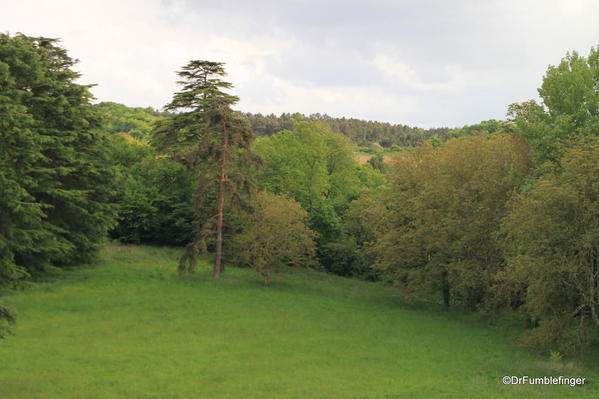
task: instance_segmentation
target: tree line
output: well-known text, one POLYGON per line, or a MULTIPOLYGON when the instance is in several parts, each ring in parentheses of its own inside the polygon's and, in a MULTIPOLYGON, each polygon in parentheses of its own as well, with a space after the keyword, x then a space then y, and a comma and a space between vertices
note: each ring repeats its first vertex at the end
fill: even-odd
POLYGON ((291 129, 295 118, 300 117, 307 121, 320 122, 326 125, 332 130, 348 137, 357 145, 367 147, 378 145, 384 148, 389 148, 394 145, 405 147, 415 146, 433 137, 438 137, 444 140, 448 139, 450 129, 445 127, 426 129, 399 124, 395 124, 373 121, 368 121, 351 118, 337 118, 324 114, 315 113, 308 115, 284 113, 278 116, 273 114, 265 115, 259 114, 243 113, 253 131, 259 136, 271 136, 283 130, 291 129))
MULTIPOLYGON (((492 121, 456 129, 450 129, 445 127, 426 129, 399 124, 393 124, 349 118, 336 118, 320 114, 283 113, 277 116, 273 114, 266 115, 238 112, 242 118, 248 122, 252 131, 259 137, 273 135, 281 131, 292 129, 298 118, 312 122, 319 122, 326 125, 332 130, 346 136, 359 146, 367 148, 379 148, 412 147, 434 138, 444 141, 459 135, 473 134, 481 130, 494 132, 498 128, 492 125, 492 121)), ((152 108, 130 107, 112 102, 102 102, 94 106, 104 121, 101 128, 108 133, 126 133, 137 139, 150 142, 152 134, 153 124, 159 120, 170 116, 172 112, 166 110, 160 111, 152 108)))
MULTIPOLYGON (((227 265, 253 268, 269 286, 272 273, 289 266, 307 266, 350 277, 382 281, 397 286, 406 296, 478 312, 493 318, 505 313, 521 319, 526 329, 521 342, 536 348, 575 352, 585 347, 599 335, 598 185, 599 135, 599 53, 593 48, 587 57, 571 52, 556 66, 549 67, 539 90, 542 103, 532 101, 509 105, 507 121, 486 121, 464 128, 428 130, 319 115, 284 114, 279 117, 245 114, 232 110, 238 98, 228 93, 232 85, 226 81, 223 63, 192 60, 179 71, 180 88, 162 112, 107 103, 92 105, 88 86, 75 84, 74 62, 53 39, 1 35, 0 40, 0 135, 2 144, 0 151, 0 276, 5 287, 49 269, 90 259, 106 235, 121 242, 184 246, 178 270, 182 276, 194 272, 198 254, 214 253, 213 276, 219 278, 227 265), (357 145, 408 146, 384 162, 382 155, 363 165, 355 160, 357 145)), ((15 318, 12 309, 0 307, 1 331, 15 318)))

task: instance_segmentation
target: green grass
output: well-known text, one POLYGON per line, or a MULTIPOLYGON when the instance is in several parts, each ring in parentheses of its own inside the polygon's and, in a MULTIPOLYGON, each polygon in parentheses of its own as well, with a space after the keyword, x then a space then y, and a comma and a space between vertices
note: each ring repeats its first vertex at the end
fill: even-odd
POLYGON ((28 291, 1 298, 18 309, 20 317, 14 336, 0 342, 0 398, 78 398, 249 398, 599 398, 599 371, 592 363, 557 361, 527 353, 515 345, 513 329, 489 325, 477 316, 454 312, 446 313, 404 303, 394 290, 378 284, 357 281, 306 270, 292 270, 274 277, 271 289, 263 288, 261 279, 250 271, 228 268, 220 281, 210 280, 206 263, 195 276, 181 280, 175 272, 179 250, 129 246, 106 247, 96 265, 70 270, 54 282, 40 284, 28 291), (500 382, 503 375, 558 376, 582 376, 591 381, 586 385, 574 388, 562 386, 505 386, 500 382))

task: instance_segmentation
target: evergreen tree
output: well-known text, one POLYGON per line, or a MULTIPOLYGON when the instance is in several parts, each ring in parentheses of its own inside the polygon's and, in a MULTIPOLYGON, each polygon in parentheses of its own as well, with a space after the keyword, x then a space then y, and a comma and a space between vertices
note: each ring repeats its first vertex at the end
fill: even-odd
POLYGON ((170 152, 186 162, 191 167, 197 167, 199 181, 195 201, 196 213, 198 217, 196 228, 196 237, 187 247, 178 267, 181 273, 193 270, 196 252, 206 249, 206 239, 211 233, 215 233, 215 262, 213 272, 213 277, 219 277, 222 270, 223 233, 226 208, 245 207, 254 185, 246 170, 257 161, 250 149, 254 136, 248 124, 230 108, 239 99, 222 91, 232 87, 232 84, 221 79, 225 74, 223 63, 192 60, 177 74, 183 79, 177 83, 183 86, 181 91, 174 94, 172 101, 164 109, 178 112, 157 127, 155 134, 158 147, 170 152), (205 216, 205 210, 215 208, 215 213, 205 216))
MULTIPOLYGON (((71 69, 75 63, 54 39, 28 37, 21 34, 14 36, 0 34, 0 285, 14 285, 23 277, 42 270, 47 266, 88 259, 115 219, 115 211, 111 203, 112 175, 105 165, 105 137, 96 128, 95 116, 89 101, 91 97, 88 87, 73 83, 80 75, 71 69)), ((15 321, 14 312, 0 304, 0 337, 6 330, 7 324, 15 321)))
POLYGON ((0 275, 4 284, 23 276, 25 271, 36 272, 51 264, 60 264, 89 259, 100 240, 105 237, 107 229, 114 224, 115 209, 111 201, 113 191, 112 174, 106 166, 106 137, 97 130, 96 118, 90 103, 89 87, 73 83, 80 75, 71 69, 76 62, 52 39, 28 37, 20 34, 15 36, 0 35, 0 198, 0 275))

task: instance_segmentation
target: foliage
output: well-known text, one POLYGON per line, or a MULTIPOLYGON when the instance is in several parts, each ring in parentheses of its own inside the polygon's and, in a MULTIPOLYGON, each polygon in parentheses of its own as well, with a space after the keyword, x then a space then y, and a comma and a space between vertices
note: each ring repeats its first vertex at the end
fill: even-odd
POLYGON ((538 91, 543 101, 542 105, 532 101, 516 104, 512 104, 509 108, 509 115, 515 124, 515 131, 527 139, 532 148, 535 159, 540 164, 546 161, 557 162, 568 146, 580 136, 599 136, 599 92, 597 88, 599 84, 599 50, 592 48, 588 57, 584 57, 575 52, 569 53, 564 57, 558 66, 549 66, 541 87, 538 91))
POLYGON ((347 262, 347 266, 351 271, 350 275, 356 276, 370 280, 378 280, 380 271, 373 267, 378 255, 377 244, 380 238, 387 232, 390 227, 390 212, 380 198, 367 193, 352 201, 349 206, 343 217, 345 230, 351 239, 347 245, 353 245, 353 251, 354 256, 347 262))
POLYGON ((157 157, 154 148, 125 134, 116 134, 111 137, 112 145, 111 158, 118 175, 119 188, 117 198, 119 209, 119 218, 117 226, 110 232, 112 237, 126 243, 147 243, 163 245, 186 245, 193 237, 193 223, 194 219, 193 196, 195 189, 194 171, 167 157, 157 157))
POLYGON ((373 169, 377 170, 382 173, 386 173, 388 168, 384 161, 385 158, 383 153, 381 152, 376 152, 367 162, 373 169))
POLYGON ((107 166, 107 139, 104 133, 98 130, 97 116, 92 109, 88 87, 74 83, 80 76, 71 69, 76 63, 54 39, 28 37, 20 34, 13 37, 2 34, 0 38, 0 100, 1 114, 0 179, 2 186, 0 192, 0 250, 0 273, 4 283, 23 275, 24 267, 30 272, 42 271, 47 265, 70 263, 90 258, 110 227, 114 225, 115 209, 113 204, 114 186, 113 173, 107 166))
POLYGON ((151 108, 131 107, 112 102, 102 102, 93 106, 100 118, 101 129, 106 132, 111 134, 116 133, 126 133, 132 137, 145 142, 149 142, 154 124, 169 114, 167 113, 161 113, 151 108))
POLYGON ((359 196, 361 192, 377 188, 381 182, 380 174, 369 166, 360 166, 354 158, 354 147, 349 139, 332 131, 325 125, 312 122, 302 121, 296 123, 293 129, 280 132, 270 137, 257 139, 253 150, 264 159, 263 166, 257 173, 257 179, 261 187, 276 194, 283 194, 299 202, 308 212, 310 219, 310 227, 318 233, 318 253, 320 262, 329 270, 339 273, 347 268, 342 265, 342 269, 336 266, 345 262, 338 258, 339 250, 337 240, 342 240, 344 234, 341 216, 351 200, 359 196))
POLYGON ((307 122, 298 122, 292 131, 286 130, 268 138, 260 138, 254 146, 255 152, 264 159, 264 166, 258 173, 258 178, 261 185, 273 193, 282 193, 300 202, 309 212, 322 207, 324 203, 329 203, 337 210, 345 207, 347 202, 359 193, 359 181, 355 171, 358 166, 353 155, 353 147, 350 141, 341 135, 334 133, 324 125, 307 122))
POLYGON ((529 315, 535 326, 527 340, 532 345, 545 348, 552 347, 562 352, 571 352, 588 343, 590 324, 594 325, 594 336, 599 335, 599 230, 597 222, 599 218, 599 185, 597 179, 599 172, 599 138, 588 138, 578 143, 568 150, 560 161, 561 167, 550 167, 529 191, 521 193, 511 204, 508 213, 502 224, 500 242, 508 261, 508 268, 501 274, 498 294, 507 305, 521 309, 529 315))
POLYGON ((6 335, 12 332, 9 327, 16 322, 16 315, 14 311, 10 308, 4 305, 0 304, 0 339, 5 338, 6 335))
MULTIPOLYGON (((7 284, 13 282, 26 275, 24 264, 19 265, 14 257, 21 253, 32 252, 35 243, 39 252, 50 254, 54 246, 54 236, 44 221, 44 208, 30 192, 35 187, 36 181, 31 177, 35 173, 40 173, 38 163, 42 156, 40 138, 33 132, 34 122, 26 107, 18 101, 23 95, 16 85, 15 77, 11 73, 10 65, 0 60, 0 143, 0 223, 0 284, 7 284)), ((30 47, 23 37, 20 44, 14 39, 0 35, 0 54, 21 50, 25 46, 30 47)), ((34 51, 29 50, 29 55, 35 55, 34 51)))
MULTIPOLYGON (((378 193, 383 189, 387 182, 385 175, 378 169, 374 168, 371 164, 367 163, 368 164, 362 164, 355 168, 354 171, 358 179, 359 183, 359 195, 371 193, 378 193)), ((385 174, 388 168, 386 164, 384 167, 385 174)), ((352 199, 354 198, 352 195, 352 199)))
POLYGON ((450 130, 447 134, 450 138, 456 138, 466 136, 478 135, 486 133, 489 134, 500 132, 510 132, 512 127, 510 122, 504 121, 499 121, 492 119, 475 124, 463 126, 462 128, 458 128, 450 130))
MULTIPOLYGON (((114 190, 112 173, 106 166, 105 137, 97 129, 96 116, 91 108, 88 87, 73 83, 80 76, 71 69, 75 63, 54 39, 28 37, 20 34, 13 37, 0 33, 0 287, 17 284, 20 279, 54 265, 89 259, 114 222, 115 210, 111 202, 114 190)), ((15 313, 0 303, 0 339, 8 330, 8 325, 15 322, 15 313)))
POLYGON ((308 214, 297 201, 290 200, 282 196, 266 192, 261 192, 255 197, 252 215, 246 215, 244 230, 234 238, 234 247, 242 265, 247 265, 263 276, 265 286, 269 286, 269 277, 271 272, 277 272, 283 266, 308 266, 316 264, 315 256, 316 252, 315 235, 306 225, 308 221, 308 214))
POLYGON ((496 134, 466 137, 452 140, 439 147, 423 146, 410 153, 400 153, 393 159, 390 175, 390 187, 385 196, 392 210, 388 231, 384 233, 377 247, 380 254, 377 267, 410 292, 422 294, 430 291, 441 293, 445 307, 453 300, 474 308, 487 296, 493 275, 503 267, 503 259, 493 237, 505 212, 506 201, 511 193, 531 167, 528 157, 528 146, 516 136, 505 134, 496 134))

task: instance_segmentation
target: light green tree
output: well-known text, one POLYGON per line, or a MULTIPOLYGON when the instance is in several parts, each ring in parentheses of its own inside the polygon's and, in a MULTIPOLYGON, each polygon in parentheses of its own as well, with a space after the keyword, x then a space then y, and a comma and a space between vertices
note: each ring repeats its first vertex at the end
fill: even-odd
POLYGON ((557 162, 566 149, 581 136, 599 136, 599 56, 599 52, 596 48, 592 48, 587 58, 575 52, 568 53, 557 66, 549 66, 538 91, 542 101, 542 105, 532 101, 510 105, 508 115, 514 124, 515 131, 527 139, 532 148, 535 159, 540 164, 546 161, 557 162))
POLYGON ((243 232, 234 237, 234 247, 240 263, 250 267, 263 276, 265 286, 269 286, 270 277, 271 273, 279 271, 283 266, 311 266, 317 263, 315 259, 316 251, 315 241, 316 236, 314 232, 307 227, 308 215, 300 204, 283 196, 261 191, 254 200, 253 212, 245 216, 243 232))
POLYGON ((308 211, 310 227, 318 233, 318 254, 320 262, 329 270, 341 274, 348 274, 344 271, 346 262, 337 260, 339 246, 333 243, 343 238, 343 224, 341 216, 351 200, 357 197, 366 188, 361 185, 361 179, 370 180, 367 171, 362 171, 354 157, 354 146, 348 138, 333 132, 326 125, 313 122, 301 121, 295 123, 293 130, 284 130, 270 137, 257 140, 254 147, 256 153, 264 159, 263 167, 258 171, 257 180, 262 188, 277 194, 283 194, 297 201, 308 211))
POLYGON ((99 115, 101 123, 100 128, 108 133, 126 133, 135 138, 144 142, 149 142, 154 124, 165 117, 151 108, 129 107, 122 104, 111 102, 102 102, 93 106, 99 115))
POLYGON ((264 164, 258 175, 259 183, 272 192, 285 194, 299 201, 309 212, 327 202, 336 207, 342 207, 359 192, 359 181, 355 171, 357 164, 353 155, 353 146, 350 140, 343 136, 333 132, 325 125, 312 122, 297 122, 293 130, 284 130, 270 137, 257 140, 253 148, 264 160, 264 164))

